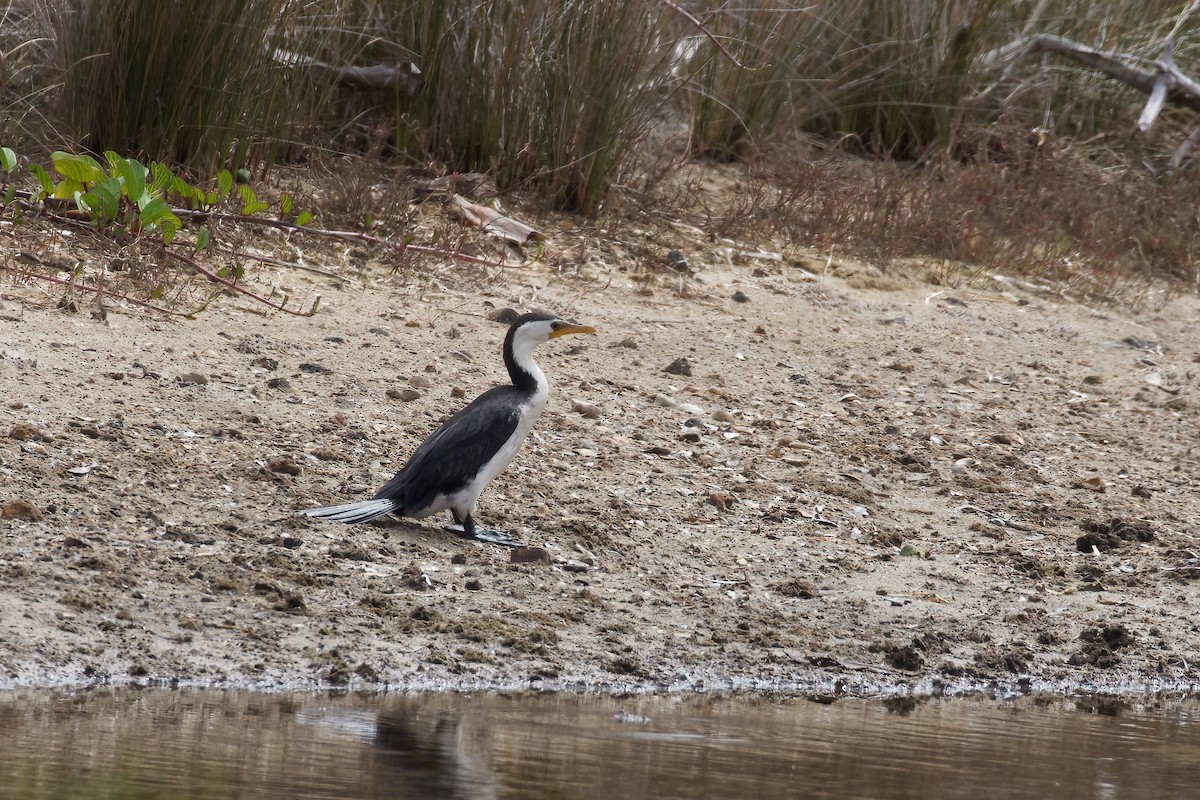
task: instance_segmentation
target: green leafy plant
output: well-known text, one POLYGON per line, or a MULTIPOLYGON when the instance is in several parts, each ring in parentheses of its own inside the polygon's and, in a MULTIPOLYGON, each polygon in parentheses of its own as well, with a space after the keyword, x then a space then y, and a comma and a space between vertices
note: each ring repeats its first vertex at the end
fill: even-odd
MULTIPOLYGON (((160 162, 146 164, 106 151, 104 165, 90 155, 56 151, 51 156, 51 172, 38 163, 30 163, 27 169, 36 182, 35 190, 22 192, 19 201, 11 179, 18 170, 19 160, 13 148, 0 147, 0 167, 4 172, 6 192, 3 207, 18 206, 87 221, 96 231, 161 247, 167 256, 183 263, 212 282, 288 313, 315 313, 316 304, 307 312, 296 312, 287 308, 287 297, 278 302, 239 284, 245 276, 245 268, 240 264, 209 269, 192 257, 209 247, 213 233, 205 222, 210 218, 249 224, 263 224, 298 230, 313 220, 310 212, 297 209, 293 196, 281 195, 278 218, 261 217, 273 204, 258 198, 249 186, 242 184, 234 197, 235 178, 228 170, 218 173, 216 190, 207 191, 186 181, 160 162), (189 255, 181 251, 175 239, 183 224, 182 217, 199 223, 189 255), (218 207, 227 201, 242 200, 239 214, 222 213, 218 207), (172 202, 184 203, 188 208, 173 206, 172 202)), ((101 287, 80 285, 82 265, 66 284, 102 295, 118 297, 161 310, 165 309, 101 287)), ((157 284, 149 291, 149 300, 160 300, 165 290, 157 284)), ((62 279, 40 274, 42 280, 61 283, 62 279)))
POLYGON ((61 176, 56 185, 48 186, 49 175, 38 175, 42 190, 49 197, 73 201, 79 210, 96 227, 113 226, 122 232, 137 231, 159 234, 164 244, 170 244, 181 227, 180 219, 172 212, 165 195, 175 181, 165 182, 169 172, 155 171, 134 160, 123 158, 113 151, 106 152, 107 169, 90 156, 57 151, 51 155, 54 170, 61 176))

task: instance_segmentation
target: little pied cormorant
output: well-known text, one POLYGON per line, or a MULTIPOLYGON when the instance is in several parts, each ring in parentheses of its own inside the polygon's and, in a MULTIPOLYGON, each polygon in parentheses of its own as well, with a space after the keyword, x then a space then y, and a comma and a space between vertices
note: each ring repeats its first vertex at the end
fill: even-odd
POLYGON ((551 313, 536 312, 522 315, 513 322, 504 341, 503 356, 512 384, 491 388, 455 414, 417 448, 405 466, 369 500, 304 510, 301 515, 347 523, 366 522, 388 514, 419 519, 449 509, 454 521, 462 526, 464 536, 505 544, 517 544, 501 532, 478 532, 471 515, 484 488, 509 465, 547 402, 549 387, 546 377, 531 356, 538 344, 564 335, 594 333, 596 329, 559 318, 551 313))

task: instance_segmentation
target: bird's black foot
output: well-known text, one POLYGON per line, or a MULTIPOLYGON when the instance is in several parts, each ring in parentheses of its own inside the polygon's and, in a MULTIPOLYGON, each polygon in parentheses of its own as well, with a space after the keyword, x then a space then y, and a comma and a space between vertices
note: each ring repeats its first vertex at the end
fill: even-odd
POLYGON ((524 544, 504 531, 477 527, 469 515, 461 519, 458 514, 452 511, 452 515, 456 524, 445 529, 464 538, 510 547, 520 547, 524 544))
POLYGON ((520 547, 525 546, 522 542, 514 538, 508 533, 501 530, 476 527, 473 532, 467 532, 461 525, 448 526, 446 530, 464 538, 487 543, 511 547, 520 547))

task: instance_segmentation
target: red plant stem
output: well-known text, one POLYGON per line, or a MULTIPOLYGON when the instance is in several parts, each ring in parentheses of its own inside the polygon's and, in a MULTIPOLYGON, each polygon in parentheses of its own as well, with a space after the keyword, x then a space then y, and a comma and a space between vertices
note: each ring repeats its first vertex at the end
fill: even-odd
POLYGON ((692 24, 703 34, 712 41, 715 46, 736 66, 740 68, 745 68, 737 59, 717 38, 708 28, 706 24, 689 12, 684 8, 672 0, 660 0, 666 5, 682 16, 692 24))
POLYGON ((390 248, 401 253, 410 251, 490 266, 503 266, 502 262, 468 254, 455 250, 397 242, 363 232, 332 230, 303 226, 282 220, 177 208, 173 208, 172 212, 177 216, 201 220, 213 219, 219 221, 247 224, 254 224, 322 236, 365 242, 390 248))
POLYGON ((148 302, 136 299, 120 293, 98 287, 79 284, 73 281, 39 273, 20 270, 9 270, 8 271, 33 279, 62 285, 99 295, 106 296, 119 300, 132 303, 162 314, 172 316, 191 316, 193 312, 181 312, 160 307, 148 302))
POLYGON ((309 311, 296 311, 285 307, 289 299, 286 295, 281 303, 275 303, 265 297, 241 286, 235 282, 220 276, 199 264, 195 259, 176 252, 168 252, 171 256, 187 264, 209 280, 280 311, 297 316, 309 317, 315 314, 319 298, 309 311))

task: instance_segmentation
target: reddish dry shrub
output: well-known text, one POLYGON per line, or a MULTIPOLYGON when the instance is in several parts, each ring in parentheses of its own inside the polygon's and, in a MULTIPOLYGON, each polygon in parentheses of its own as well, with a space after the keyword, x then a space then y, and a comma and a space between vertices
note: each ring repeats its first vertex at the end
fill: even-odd
POLYGON ((1139 165, 1105 167, 1088 158, 1080 147, 1028 138, 971 155, 970 159, 927 166, 853 158, 839 152, 802 156, 793 153, 758 162, 742 190, 719 215, 709 210, 709 222, 717 235, 749 234, 766 226, 796 243, 852 253, 884 268, 908 258, 942 259, 1015 276, 1038 279, 1107 298, 1152 282, 1163 282, 1177 289, 1194 286, 1200 277, 1200 220, 1194 211, 1200 198, 1200 176, 1191 174, 1157 179, 1139 165))

